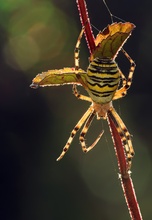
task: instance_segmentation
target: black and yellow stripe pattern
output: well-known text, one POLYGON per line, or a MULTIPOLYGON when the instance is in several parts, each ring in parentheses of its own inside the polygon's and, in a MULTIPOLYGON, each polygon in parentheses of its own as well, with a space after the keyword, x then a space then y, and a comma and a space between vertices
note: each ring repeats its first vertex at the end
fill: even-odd
POLYGON ((115 61, 111 59, 106 58, 104 59, 100 59, 96 57, 90 64, 87 70, 87 91, 94 102, 102 104, 107 103, 111 101, 118 87, 120 80, 120 71, 115 61))

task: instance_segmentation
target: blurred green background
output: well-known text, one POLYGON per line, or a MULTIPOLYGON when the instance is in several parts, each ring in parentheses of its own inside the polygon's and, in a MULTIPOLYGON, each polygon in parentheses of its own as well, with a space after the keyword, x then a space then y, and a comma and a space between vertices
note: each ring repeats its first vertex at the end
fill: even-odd
MULTIPOLYGON (((35 90, 28 88, 36 74, 51 69, 74 66, 73 53, 75 45, 81 26, 75 0, 0 0, 0 7, 0 81, 0 140, 1 150, 0 154, 1 170, 1 195, 0 216, 2 220, 57 220, 61 219, 74 220, 97 220, 101 219, 108 220, 115 219, 128 220, 129 216, 118 177, 118 169, 112 142, 106 122, 95 120, 87 137, 88 143, 92 143, 100 131, 104 128, 105 134, 94 150, 86 155, 82 153, 77 135, 67 154, 60 162, 56 161, 73 127, 88 107, 88 103, 76 99, 72 94, 71 86, 51 87, 35 90)), ((138 199, 144 219, 148 220, 152 218, 152 191, 151 187, 152 177, 152 150, 151 143, 152 139, 151 94, 152 73, 151 66, 152 48, 151 44, 152 34, 152 24, 151 1, 123 0, 107 1, 112 13, 127 21, 133 22, 137 26, 132 35, 124 47, 135 61, 137 65, 132 86, 126 98, 116 101, 114 105, 126 124, 133 136, 133 142, 136 154, 133 161, 132 175, 138 199)), ((97 29, 103 29, 111 20, 102 0, 87 1, 91 22, 97 29)), ((89 53, 84 38, 81 45, 80 63, 82 68, 87 69, 89 53)), ((127 76, 130 64, 120 52, 117 61, 120 67, 127 76)), ((94 33, 97 34, 97 30, 93 29, 94 33)))

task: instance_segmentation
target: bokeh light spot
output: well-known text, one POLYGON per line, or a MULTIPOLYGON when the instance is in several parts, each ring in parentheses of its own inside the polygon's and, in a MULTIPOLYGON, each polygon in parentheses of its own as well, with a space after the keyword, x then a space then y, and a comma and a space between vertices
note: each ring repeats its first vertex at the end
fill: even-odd
POLYGON ((32 66, 39 60, 40 54, 39 49, 37 45, 33 39, 28 36, 19 36, 21 37, 12 38, 5 47, 4 52, 6 60, 6 61, 9 65, 15 69, 27 70, 28 69, 32 66))
POLYGON ((3 11, 12 11, 17 8, 24 5, 26 2, 26 4, 30 1, 32 0, 25 0, 27 1, 21 0, 1 0, 0 5, 0 10, 3 11))
POLYGON ((32 0, 22 7, 20 4, 19 8, 9 15, 11 15, 6 23, 7 25, 8 40, 4 46, 4 57, 8 65, 9 65, 13 68, 18 69, 25 71, 43 62, 46 63, 51 61, 51 59, 57 56, 62 53, 68 40, 70 31, 69 28, 68 18, 66 14, 65 14, 56 7, 52 3, 47 1, 39 2, 35 5, 32 0), (62 33, 64 29, 64 34, 62 33))

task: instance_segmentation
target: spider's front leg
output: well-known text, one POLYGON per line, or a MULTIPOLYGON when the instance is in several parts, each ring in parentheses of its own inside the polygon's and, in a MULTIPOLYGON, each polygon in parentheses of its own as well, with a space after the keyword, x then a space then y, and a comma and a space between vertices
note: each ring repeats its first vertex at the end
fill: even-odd
POLYGON ((97 144, 104 132, 105 131, 102 131, 93 143, 93 144, 88 147, 86 145, 85 141, 85 137, 92 122, 96 114, 95 110, 94 110, 87 120, 82 130, 79 138, 82 148, 83 152, 87 153, 89 151, 97 144))
POLYGON ((127 91, 131 86, 132 82, 133 74, 135 70, 136 65, 135 63, 125 50, 122 48, 121 50, 129 61, 130 63, 130 68, 128 78, 126 79, 124 75, 122 74, 124 73, 120 73, 121 75, 122 81, 123 79, 123 84, 122 88, 121 88, 116 91, 114 96, 113 99, 114 100, 124 97, 127 93, 127 91))
POLYGON ((77 132, 82 126, 89 116, 92 115, 93 110, 94 111, 91 105, 89 108, 81 118, 72 131, 70 136, 64 148, 63 149, 62 153, 60 155, 57 159, 57 161, 58 161, 63 158, 63 157, 68 150, 77 132))
POLYGON ((90 97, 80 94, 77 89, 77 87, 74 83, 73 88, 73 94, 79 99, 84 100, 90 102, 92 102, 92 99, 90 97))
POLYGON ((131 136, 127 128, 122 120, 114 108, 111 108, 108 113, 113 120, 114 123, 119 134, 121 138, 122 144, 123 144, 126 155, 128 166, 128 170, 130 170, 131 169, 132 159, 135 153, 134 154, 133 144, 132 146, 131 136))

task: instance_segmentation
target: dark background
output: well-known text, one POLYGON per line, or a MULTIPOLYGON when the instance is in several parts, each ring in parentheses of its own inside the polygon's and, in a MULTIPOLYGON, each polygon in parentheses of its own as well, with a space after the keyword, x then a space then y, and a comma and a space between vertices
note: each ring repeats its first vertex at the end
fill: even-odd
MULTIPOLYGON (((106 121, 94 121, 87 138, 90 144, 104 127, 105 134, 94 150, 86 155, 82 153, 77 135, 67 154, 60 162, 56 161, 73 127, 88 107, 88 103, 76 99, 72 94, 71 86, 57 87, 51 87, 35 90, 28 87, 37 73, 51 69, 74 66, 73 53, 75 45, 81 26, 75 0, 46 0, 42 1, 34 0, 17 0, 11 1, 1 0, 0 7, 0 92, 0 131, 1 193, 0 216, 2 220, 54 220, 65 219, 69 220, 118 219, 128 220, 129 216, 118 177, 118 170, 112 143, 106 121)), ((152 118, 151 91, 152 73, 151 66, 152 48, 151 44, 152 34, 152 9, 151 1, 123 0, 106 0, 113 14, 123 19, 134 23, 136 28, 124 47, 137 64, 132 86, 125 98, 114 102, 115 107, 123 119, 133 136, 133 142, 136 154, 133 161, 132 176, 144 220, 151 220, 152 214, 151 206, 152 202, 152 192, 151 188, 152 176, 152 150, 151 145, 152 135, 151 130, 152 118)), ((101 0, 88 0, 87 4, 91 22, 97 29, 102 29, 111 22, 108 12, 101 0)), ((84 38, 81 45, 80 66, 86 70, 89 54, 84 38)), ((120 52, 117 61, 124 74, 128 75, 129 64, 120 52)), ((95 35, 98 32, 93 28, 95 35)))

